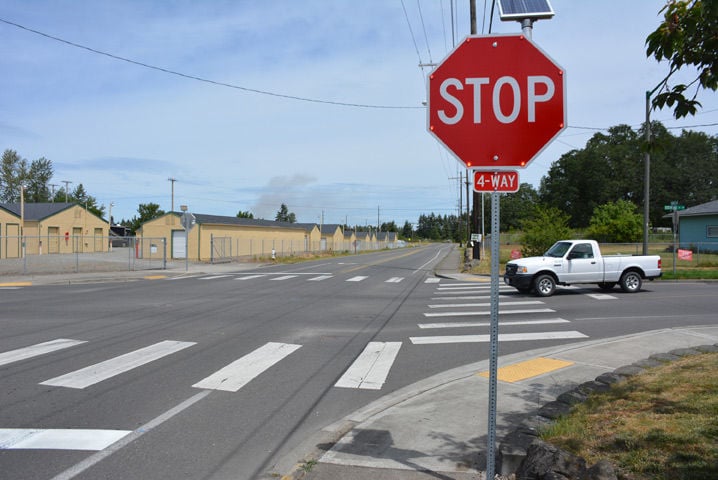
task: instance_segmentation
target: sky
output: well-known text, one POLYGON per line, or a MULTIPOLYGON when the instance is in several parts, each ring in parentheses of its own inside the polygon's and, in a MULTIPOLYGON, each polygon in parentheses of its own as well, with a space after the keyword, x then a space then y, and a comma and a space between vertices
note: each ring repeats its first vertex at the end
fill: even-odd
MULTIPOLYGON (((466 170, 426 129, 426 78, 433 67, 419 66, 439 63, 470 31, 469 0, 260 0, 1 0, 0 5, 0 150, 12 149, 29 161, 44 157, 53 161, 55 188, 81 185, 118 221, 136 216, 139 203, 157 203, 165 212, 184 204, 193 213, 234 216, 240 211, 251 211, 256 218, 273 219, 283 202, 303 222, 373 225, 390 221, 415 223, 420 214, 458 214, 459 177, 466 170)), ((645 38, 657 27, 664 0, 550 0, 556 16, 534 23, 533 41, 567 71, 567 129, 520 173, 520 180, 537 188, 553 162, 572 149, 582 149, 594 133, 622 123, 638 129, 645 118, 645 92, 658 85, 669 67, 645 56, 645 38)), ((677 136, 683 127, 718 135, 718 99, 715 92, 702 92, 698 97, 704 106, 697 116, 676 121, 669 110, 652 112, 652 119, 661 121, 677 136)), ((478 33, 520 33, 519 23, 489 19, 491 1, 476 0, 478 33)))

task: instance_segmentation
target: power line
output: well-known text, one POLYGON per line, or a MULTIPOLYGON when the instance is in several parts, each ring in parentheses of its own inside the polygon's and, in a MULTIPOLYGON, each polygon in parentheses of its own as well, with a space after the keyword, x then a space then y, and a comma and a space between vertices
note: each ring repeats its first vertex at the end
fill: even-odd
POLYGON ((16 23, 2 18, 0 18, 0 22, 7 24, 26 31, 67 45, 131 64, 173 75, 188 79, 247 92, 269 96, 293 100, 321 104, 359 108, 378 109, 424 109, 424 106, 379 105, 335 101, 304 97, 297 96, 256 89, 209 79, 180 72, 149 64, 113 54, 80 44, 75 43, 16 23))

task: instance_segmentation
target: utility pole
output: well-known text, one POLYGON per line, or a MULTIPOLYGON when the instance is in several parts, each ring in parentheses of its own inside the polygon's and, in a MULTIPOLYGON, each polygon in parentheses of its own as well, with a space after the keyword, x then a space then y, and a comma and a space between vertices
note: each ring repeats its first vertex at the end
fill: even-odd
MULTIPOLYGON (((470 239, 472 231, 479 232, 479 193, 475 191, 473 193, 473 208, 471 226, 468 233, 468 239, 470 239)), ((470 23, 471 35, 477 35, 477 23, 476 0, 470 0, 470 23)), ((467 177, 466 181, 467 189, 467 194, 468 196, 468 191, 470 171, 467 168, 467 177)), ((467 199, 467 217, 468 215, 468 197, 467 199)), ((471 257, 473 260, 473 251, 471 257)), ((483 214, 483 208, 482 210, 482 216, 483 214)))
POLYGON ((463 239, 460 234, 460 231, 462 227, 463 207, 463 196, 462 191, 463 173, 459 172, 459 177, 449 177, 449 180, 458 180, 459 199, 458 208, 459 215, 458 218, 457 225, 459 233, 460 247, 463 242, 463 239))
POLYGON ((74 183, 70 181, 62 180, 64 181, 60 181, 65 184, 65 203, 68 203, 68 196, 69 184, 74 183))
POLYGON ((49 184, 49 185, 51 188, 52 193, 51 196, 51 202, 54 203, 55 191, 55 187, 59 186, 56 184, 49 184))
POLYGON ((169 181, 171 182, 171 209, 170 211, 174 212, 174 184, 176 181, 176 179, 172 177, 169 177, 168 180, 169 181))
POLYGON ((377 232, 381 231, 380 230, 380 206, 377 206, 377 232))

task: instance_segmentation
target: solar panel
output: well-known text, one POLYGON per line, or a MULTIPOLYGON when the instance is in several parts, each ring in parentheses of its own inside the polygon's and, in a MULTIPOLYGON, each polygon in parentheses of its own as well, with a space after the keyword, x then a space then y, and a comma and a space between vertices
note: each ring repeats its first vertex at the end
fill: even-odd
POLYGON ((503 21, 510 21, 514 20, 519 21, 523 19, 548 19, 554 16, 554 12, 548 0, 499 0, 499 7, 500 19, 503 21))

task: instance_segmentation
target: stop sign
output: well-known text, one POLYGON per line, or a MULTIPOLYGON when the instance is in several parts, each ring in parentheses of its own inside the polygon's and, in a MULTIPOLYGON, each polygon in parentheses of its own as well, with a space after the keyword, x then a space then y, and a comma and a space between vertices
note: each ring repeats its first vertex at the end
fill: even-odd
POLYGON ((467 36, 428 76, 428 130, 466 166, 474 168, 524 168, 565 128, 565 77, 563 69, 533 43, 521 35, 467 36))

